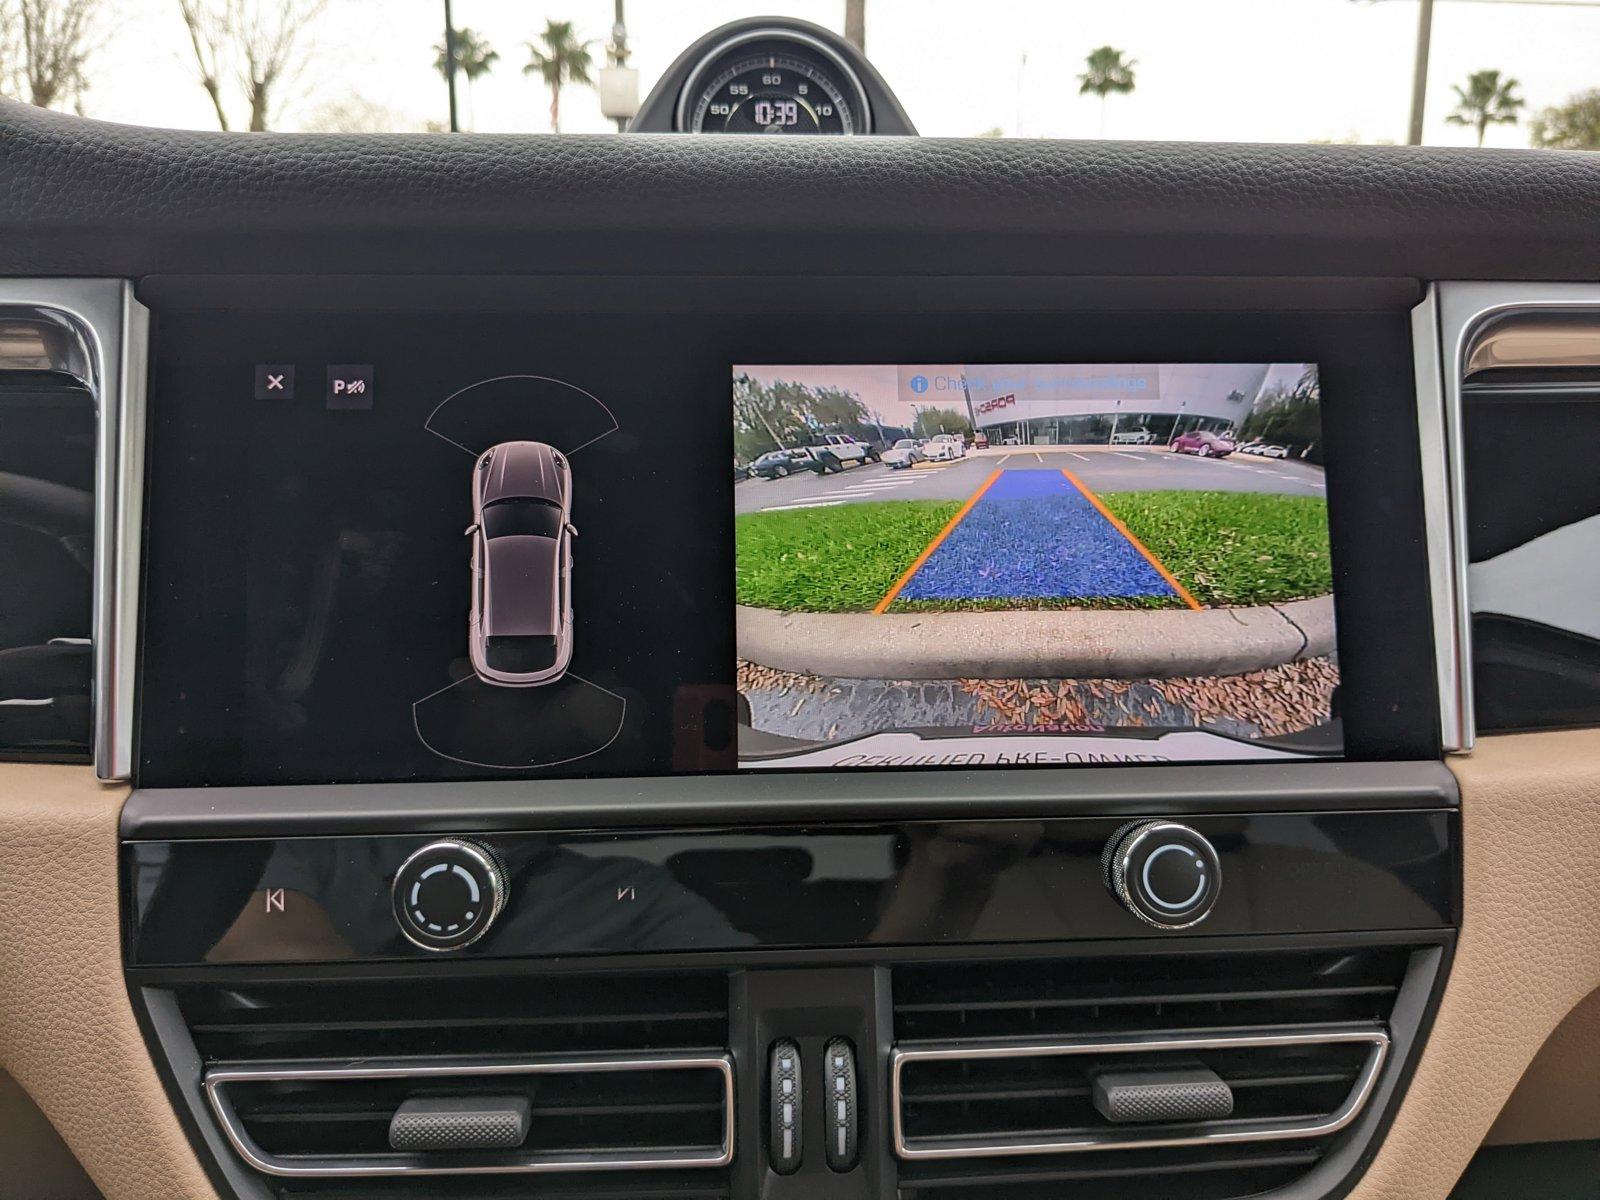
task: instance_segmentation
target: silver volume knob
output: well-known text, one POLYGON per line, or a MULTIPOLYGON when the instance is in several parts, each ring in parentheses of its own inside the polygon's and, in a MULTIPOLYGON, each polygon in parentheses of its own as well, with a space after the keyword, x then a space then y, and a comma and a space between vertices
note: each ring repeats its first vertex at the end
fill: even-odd
POLYGON ((500 868, 490 851, 474 843, 455 839, 442 839, 422 847, 405 860, 395 875, 392 887, 393 914, 405 937, 419 947, 433 951, 457 950, 473 943, 486 934, 502 910, 506 899, 506 884, 500 868))
POLYGON ((1107 883, 1114 895, 1133 915, 1155 927, 1171 930, 1184 929, 1199 923, 1211 912, 1220 891, 1220 861, 1214 848, 1204 836, 1184 824, 1161 821, 1137 822, 1115 833, 1106 852, 1107 883))

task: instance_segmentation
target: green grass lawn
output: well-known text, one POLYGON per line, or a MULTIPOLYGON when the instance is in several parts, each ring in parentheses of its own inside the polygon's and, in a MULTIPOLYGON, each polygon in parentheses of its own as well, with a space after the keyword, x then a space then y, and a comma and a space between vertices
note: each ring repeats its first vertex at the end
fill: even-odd
POLYGON ((1101 494, 1100 499, 1205 607, 1258 605, 1325 595, 1332 590, 1326 504, 1321 498, 1262 493, 1160 491, 1101 494))
POLYGON ((852 503, 835 507, 743 514, 736 518, 736 591, 739 604, 790 611, 842 612, 871 610, 960 507, 960 501, 897 501, 852 503))
MULTIPOLYGON (((1257 493, 1164 491, 1108 493, 1099 497, 1204 606, 1256 605, 1322 595, 1332 591, 1325 503, 1316 498, 1257 493)), ((740 604, 788 611, 845 612, 870 611, 961 505, 953 501, 883 501, 790 511, 743 514, 736 518, 736 591, 740 604)), ((1125 598, 1117 601, 1060 601, 896 603, 893 610, 1082 607, 1152 607, 1179 603, 1125 598)))

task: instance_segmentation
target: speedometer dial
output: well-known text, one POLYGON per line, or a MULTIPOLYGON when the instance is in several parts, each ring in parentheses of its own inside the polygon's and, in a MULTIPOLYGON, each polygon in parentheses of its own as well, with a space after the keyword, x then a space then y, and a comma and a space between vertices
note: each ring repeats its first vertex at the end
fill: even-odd
POLYGON ((789 31, 757 31, 716 48, 690 74, 679 102, 678 129, 695 133, 851 134, 870 132, 870 115, 865 95, 856 74, 825 45, 789 31))

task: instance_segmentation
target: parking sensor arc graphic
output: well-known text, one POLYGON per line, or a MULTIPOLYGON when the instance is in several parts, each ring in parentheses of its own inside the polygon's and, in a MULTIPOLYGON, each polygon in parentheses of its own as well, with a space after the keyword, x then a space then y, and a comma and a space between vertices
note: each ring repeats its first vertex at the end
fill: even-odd
MULTIPOLYGON (((536 748, 517 747, 497 757, 503 761, 493 761, 484 756, 473 756, 465 748, 436 745, 424 728, 423 711, 434 704, 454 702, 459 709, 472 703, 471 692, 482 698, 486 695, 516 703, 525 696, 530 704, 546 700, 553 689, 507 689, 490 687, 473 674, 428 694, 412 703, 413 729, 420 743, 434 755, 451 762, 498 771, 523 771, 545 769, 566 765, 603 752, 616 742, 625 727, 628 705, 625 697, 569 670, 557 687, 564 690, 580 686, 587 694, 574 703, 571 695, 562 697, 561 705, 569 710, 580 706, 584 700, 600 702, 606 711, 605 720, 581 748, 567 747, 542 756, 536 748)), ((535 720, 520 723, 538 725, 535 720)), ((455 722, 441 722, 453 728, 455 722)), ((461 711, 451 713, 459 719, 461 711)))
MULTIPOLYGON (((466 398, 475 390, 496 384, 523 381, 566 389, 592 404, 603 414, 606 428, 569 446, 557 446, 566 454, 573 455, 620 430, 620 423, 607 405, 591 392, 566 380, 546 375, 514 373, 483 378, 456 390, 439 402, 430 412, 422 424, 425 431, 476 458, 492 441, 475 449, 435 427, 436 420, 447 407, 466 398)), ((519 431, 523 435, 539 432, 533 428, 538 422, 538 414, 530 411, 527 415, 527 428, 519 431)), ((555 443, 546 430, 546 437, 538 439, 555 443)), ((498 437, 495 441, 516 440, 508 437, 498 437)), ((521 425, 523 416, 519 413, 517 423, 521 425)))

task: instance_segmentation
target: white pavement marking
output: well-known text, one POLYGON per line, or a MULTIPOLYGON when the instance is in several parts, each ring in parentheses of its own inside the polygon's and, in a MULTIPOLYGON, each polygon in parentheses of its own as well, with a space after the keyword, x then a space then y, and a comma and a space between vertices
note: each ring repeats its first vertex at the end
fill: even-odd
POLYGON ((1082 461, 1092 461, 1091 457, 1075 452, 1068 452, 1074 457, 1082 461))
POLYGON ((998 468, 996 469, 1004 469, 1005 465, 1013 455, 1007 452, 1002 458, 998 468))
POLYGON ((1039 452, 1035 452, 1035 457, 1038 462, 1042 465, 1042 456, 1039 452))
POLYGON ((841 505, 847 502, 841 499, 832 500, 791 502, 787 504, 772 506, 759 510, 764 512, 790 510, 841 505))
POLYGON ((1144 456, 1130 452, 1118 451, 1112 452, 1123 457, 1127 457, 1141 463, 1146 461, 1144 456))

